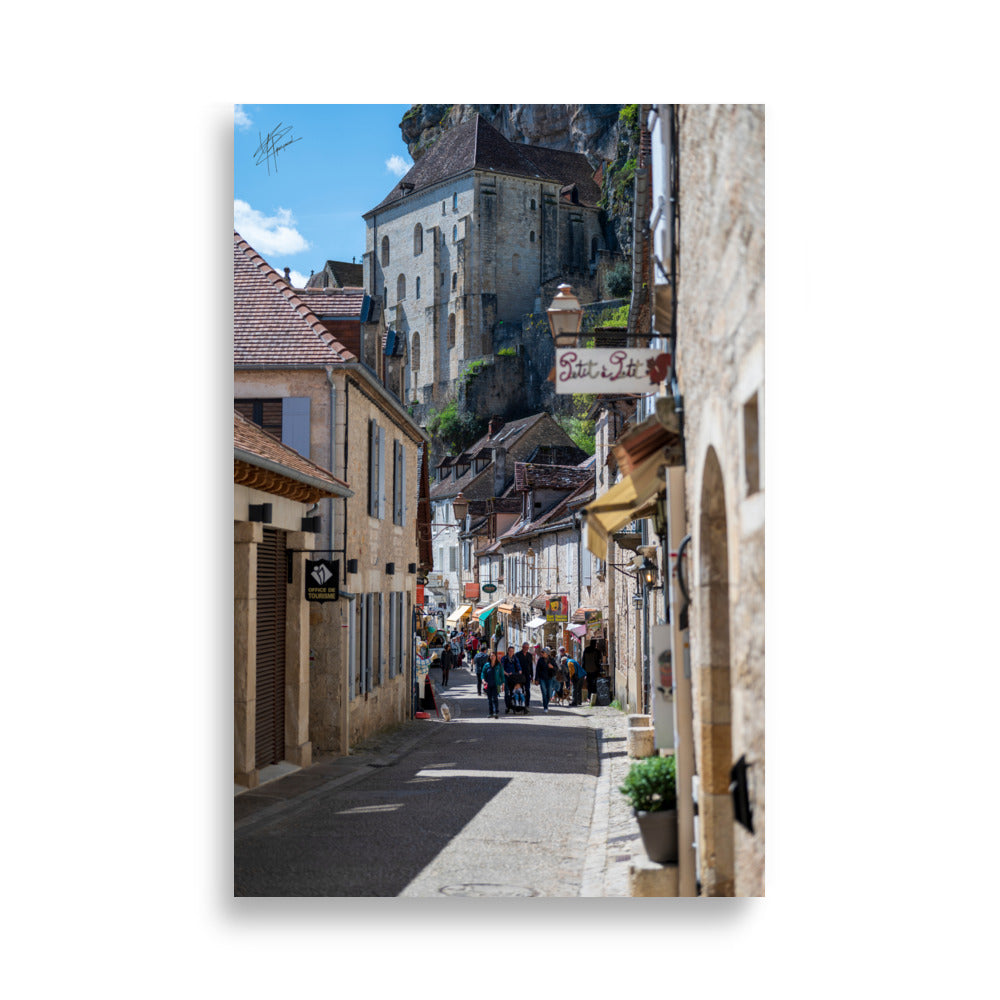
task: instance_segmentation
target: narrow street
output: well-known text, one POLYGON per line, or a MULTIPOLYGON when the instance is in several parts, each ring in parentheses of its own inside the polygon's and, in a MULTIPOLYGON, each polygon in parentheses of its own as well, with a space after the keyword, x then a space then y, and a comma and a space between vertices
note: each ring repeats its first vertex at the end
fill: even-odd
POLYGON ((329 758, 235 798, 235 896, 581 896, 627 895, 627 863, 642 853, 637 831, 616 785, 627 766, 625 744, 626 717, 615 708, 552 706, 545 715, 535 688, 528 717, 502 714, 491 720, 470 671, 453 670, 448 688, 437 687, 440 701, 452 707, 453 720, 414 720, 343 758, 329 758))

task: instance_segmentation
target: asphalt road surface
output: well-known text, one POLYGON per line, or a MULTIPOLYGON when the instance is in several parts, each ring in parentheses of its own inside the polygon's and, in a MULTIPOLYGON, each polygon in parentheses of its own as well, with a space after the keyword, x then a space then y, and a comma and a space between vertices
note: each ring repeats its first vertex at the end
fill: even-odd
POLYGON ((533 689, 530 716, 504 715, 490 720, 485 696, 478 696, 470 672, 453 669, 448 689, 438 688, 439 700, 451 705, 457 715, 451 722, 427 721, 427 736, 388 766, 371 768, 357 781, 322 787, 237 823, 235 834, 235 896, 577 896, 580 892, 598 771, 595 733, 578 709, 554 705, 543 715, 538 688, 533 689))

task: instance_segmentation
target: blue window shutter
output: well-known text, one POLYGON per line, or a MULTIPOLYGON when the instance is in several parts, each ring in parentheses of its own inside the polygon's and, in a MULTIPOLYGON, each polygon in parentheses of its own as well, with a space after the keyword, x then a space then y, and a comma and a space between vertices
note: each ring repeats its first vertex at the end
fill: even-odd
POLYGON ((404 445, 400 443, 400 485, 401 501, 400 524, 404 526, 406 522, 407 508, 406 465, 406 454, 404 445))
POLYGON ((377 518, 384 519, 386 511, 386 501, 385 448, 385 438, 384 429, 380 425, 377 429, 378 463, 378 482, 377 505, 377 518))
POLYGON ((282 443, 292 448, 305 458, 310 459, 310 397, 287 397, 282 399, 282 443))
POLYGON ((377 516, 377 459, 376 426, 374 420, 369 420, 369 455, 368 512, 370 516, 377 516))

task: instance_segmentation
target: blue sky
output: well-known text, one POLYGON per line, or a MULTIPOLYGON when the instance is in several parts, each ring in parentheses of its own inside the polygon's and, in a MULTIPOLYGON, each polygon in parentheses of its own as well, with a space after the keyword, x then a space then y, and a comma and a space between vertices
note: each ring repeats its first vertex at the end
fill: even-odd
POLYGON ((320 270, 328 259, 360 262, 365 248, 365 227, 362 214, 377 205, 412 164, 398 125, 409 104, 357 105, 305 105, 247 104, 234 107, 234 228, 279 272, 291 267, 293 285, 301 287, 312 270, 320 270), (261 139, 276 131, 281 133, 274 144, 278 149, 272 158, 258 156, 261 139))

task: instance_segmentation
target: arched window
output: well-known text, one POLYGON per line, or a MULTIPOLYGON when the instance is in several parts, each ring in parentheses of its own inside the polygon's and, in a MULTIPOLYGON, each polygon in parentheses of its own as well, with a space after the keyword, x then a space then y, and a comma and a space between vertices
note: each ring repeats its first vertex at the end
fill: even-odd
POLYGON ((414 332, 411 339, 411 347, 410 351, 411 357, 411 366, 413 375, 414 387, 418 380, 420 369, 420 338, 418 332, 414 332))
POLYGON ((531 201, 530 206, 532 211, 536 210, 536 201, 535 199, 531 199, 531 201))
POLYGON ((383 236, 381 243, 381 261, 383 265, 388 265, 390 260, 389 247, 389 241, 388 236, 383 236))
POLYGON ((417 223, 414 228, 413 235, 413 249, 414 255, 418 255, 422 253, 423 245, 423 232, 421 224, 417 223))
POLYGON ((453 226, 453 242, 457 242, 457 226, 453 226))
POLYGON ((532 231, 530 232, 530 236, 529 238, 531 243, 535 242, 535 233, 536 232, 532 231))
POLYGON ((420 281, 420 277, 418 276, 415 281, 415 296, 418 300, 420 297, 420 287, 421 283, 420 281))
POLYGON ((456 323, 455 314, 453 313, 449 315, 448 324, 448 348, 454 348, 455 344, 455 337, 456 323))
POLYGON ((457 272, 452 274, 452 291, 455 291, 457 287, 457 272))
POLYGON ((453 211, 457 211, 458 206, 457 205, 457 192, 456 192, 454 193, 453 194, 453 211))
POLYGON ((404 275, 400 274, 397 279, 397 291, 396 296, 398 302, 406 298, 406 280, 404 275))

